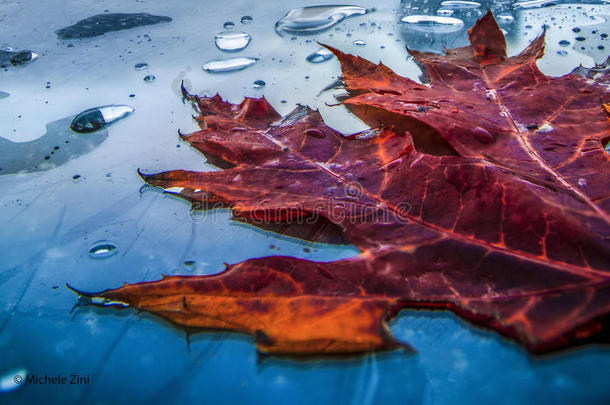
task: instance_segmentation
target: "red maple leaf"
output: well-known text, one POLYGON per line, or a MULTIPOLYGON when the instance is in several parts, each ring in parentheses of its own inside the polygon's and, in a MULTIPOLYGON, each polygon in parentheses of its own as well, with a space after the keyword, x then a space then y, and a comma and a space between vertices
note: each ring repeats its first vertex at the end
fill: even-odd
POLYGON ((384 322, 403 308, 446 308, 475 323, 497 330, 538 353, 596 339, 607 341, 610 324, 610 157, 602 147, 610 137, 610 122, 603 102, 607 100, 610 75, 604 71, 550 78, 539 71, 535 62, 543 54, 544 34, 516 56, 507 57, 504 37, 490 12, 469 31, 470 46, 449 50, 443 55, 409 51, 431 82, 426 86, 396 75, 388 68, 330 48, 339 59, 350 98, 344 102, 359 117, 377 129, 346 137, 326 126, 318 112, 301 106, 283 118, 263 99, 246 99, 239 105, 228 104, 219 97, 189 97, 198 108, 201 130, 183 137, 198 150, 224 163, 225 170, 199 173, 179 170, 142 176, 147 183, 166 189, 199 205, 217 202, 230 206, 236 216, 255 223, 286 222, 318 215, 339 226, 347 239, 361 250, 359 257, 324 263, 279 256, 246 260, 212 276, 174 276, 96 293, 78 292, 105 304, 117 303, 153 312, 180 326, 229 329, 254 334, 259 351, 296 354, 357 352, 397 347, 384 322))

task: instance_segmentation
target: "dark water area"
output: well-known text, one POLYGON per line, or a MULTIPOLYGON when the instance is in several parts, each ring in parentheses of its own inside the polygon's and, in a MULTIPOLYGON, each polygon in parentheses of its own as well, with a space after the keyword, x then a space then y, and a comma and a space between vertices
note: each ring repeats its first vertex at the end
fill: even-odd
POLYGON ((59 39, 72 39, 89 38, 102 35, 108 32, 131 29, 135 27, 158 24, 172 21, 171 17, 161 16, 157 16, 146 13, 134 13, 130 14, 124 13, 110 13, 106 14, 100 14, 87 18, 67 27, 55 31, 59 39))

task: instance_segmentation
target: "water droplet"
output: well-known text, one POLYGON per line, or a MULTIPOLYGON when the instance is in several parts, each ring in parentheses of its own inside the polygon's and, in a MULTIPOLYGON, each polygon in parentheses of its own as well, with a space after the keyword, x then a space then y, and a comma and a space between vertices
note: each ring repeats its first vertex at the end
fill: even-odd
POLYGON ((195 265, 196 263, 196 261, 192 260, 187 260, 182 263, 186 266, 190 266, 188 267, 195 265))
POLYGON ((514 17, 511 14, 507 13, 503 13, 498 15, 497 14, 496 19, 501 23, 511 23, 514 21, 514 17))
POLYGON ((587 186, 587 180, 583 178, 579 178, 578 181, 578 186, 583 187, 587 186))
POLYGON ((527 1, 522 1, 514 3, 513 7, 516 8, 537 8, 542 7, 548 5, 552 5, 556 0, 525 0, 527 1))
POLYGON ((495 138, 493 135, 483 128, 479 127, 475 127, 472 131, 473 134, 475 138, 478 141, 484 144, 491 144, 495 142, 495 138))
POLYGON ((148 68, 148 64, 143 62, 141 63, 136 63, 134 66, 135 70, 139 71, 148 68))
POLYGON ((461 30, 464 26, 464 22, 458 18, 441 16, 417 15, 411 15, 402 18, 401 21, 407 24, 408 27, 417 31, 441 33, 448 33, 461 30))
POLYGON ((14 66, 20 66, 31 62, 35 60, 40 56, 33 51, 27 50, 15 53, 10 59, 10 63, 14 66))
POLYGON ((286 14, 283 18, 276 22, 275 27, 276 32, 281 35, 282 32, 300 35, 312 34, 324 31, 343 21, 346 18, 357 15, 362 15, 366 14, 372 10, 357 6, 311 6, 307 7, 293 9, 286 14))
POLYGON ((143 78, 143 80, 146 82, 152 82, 157 78, 153 75, 148 75, 143 78))
POLYGON ((83 111, 75 117, 71 123, 70 127, 74 132, 85 133, 92 132, 100 129, 110 124, 131 114, 134 110, 133 108, 125 105, 108 105, 83 111))
POLYGON ((542 125, 541 124, 537 130, 537 132, 542 133, 546 133, 551 131, 554 129, 551 125, 546 122, 542 125))
POLYGON ((0 51, 8 52, 12 52, 15 50, 11 46, 7 44, 4 44, 0 46, 0 51))
POLYGON ((93 244, 89 250, 88 254, 90 258, 97 259, 104 259, 112 256, 118 253, 118 247, 113 243, 105 240, 101 240, 93 244))
POLYGON ((481 7, 481 3, 473 1, 448 0, 450 1, 443 1, 441 2, 441 6, 449 8, 460 9, 472 9, 481 7))
POLYGON ((441 8, 436 11, 436 14, 440 16, 451 16, 455 13, 454 10, 447 8, 441 8))
POLYGON ((251 16, 243 16, 240 20, 241 23, 244 24, 248 24, 252 22, 253 21, 253 17, 251 16))
POLYGON ((561 40, 560 42, 559 40, 559 45, 565 47, 569 46, 570 44, 570 42, 566 40, 561 40))
POLYGON ((576 41, 582 42, 586 40, 587 39, 581 36, 574 38, 576 41))
POLYGON ((319 49, 312 53, 306 57, 306 60, 311 63, 319 63, 332 59, 334 55, 333 54, 332 52, 325 48, 319 48, 319 49))
POLYGON ((318 129, 314 128, 310 129, 308 129, 304 131, 304 134, 315 138, 325 138, 326 134, 322 131, 318 129))
POLYGON ((564 50, 558 50, 556 53, 561 56, 565 56, 568 55, 568 52, 564 50))
POLYGON ((363 40, 357 40, 353 41, 353 44, 359 46, 365 46, 366 44, 367 43, 363 40))
POLYGON ((581 31, 581 29, 577 27, 576 27, 571 30, 576 33, 582 32, 581 31))
POLYGON ((337 90, 333 91, 333 96, 337 101, 341 102, 349 98, 350 96, 349 92, 347 90, 343 89, 335 89, 337 90))
POLYGON ((251 40, 251 36, 245 32, 230 32, 226 31, 220 33, 215 36, 215 44, 217 48, 225 52, 237 52, 242 50, 246 48, 251 40))
POLYGON ((213 60, 205 63, 202 67, 204 71, 211 73, 217 73, 235 71, 244 69, 254 64, 259 60, 258 58, 244 57, 237 57, 239 58, 234 58, 219 60, 213 60))
POLYGON ((265 86, 267 84, 262 80, 255 80, 253 84, 253 88, 258 89, 259 89, 265 86))
POLYGON ((223 26, 224 29, 231 29, 235 27, 235 24, 233 22, 229 21, 228 21, 224 23, 223 26))

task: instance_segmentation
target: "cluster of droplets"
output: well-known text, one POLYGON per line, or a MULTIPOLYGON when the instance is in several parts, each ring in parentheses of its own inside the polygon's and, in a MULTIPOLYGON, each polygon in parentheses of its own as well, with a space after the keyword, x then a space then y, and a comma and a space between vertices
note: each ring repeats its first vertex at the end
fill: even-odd
MULTIPOLYGON (((235 30, 236 24, 231 21, 226 21, 223 25, 224 30, 216 35, 214 39, 215 46, 221 51, 227 53, 237 53, 242 51, 248 47, 252 39, 249 33, 239 30, 235 30)), ((201 68, 208 73, 219 73, 232 72, 242 70, 257 63, 259 59, 254 57, 241 56, 235 57, 216 59, 206 62, 201 68)), ((247 15, 240 18, 240 24, 247 25, 255 21, 252 16, 247 15)), ((262 87, 255 84, 254 88, 262 87)))
MULTIPOLYGON (((405 8, 405 15, 401 20, 405 25, 406 29, 414 31, 432 34, 447 34, 462 31, 466 27, 465 20, 468 19, 477 18, 483 16, 482 5, 480 2, 467 0, 447 0, 441 2, 439 6, 436 10, 432 10, 428 7, 423 7, 407 5, 405 8)), ((502 1, 496 1, 491 4, 490 8, 494 13, 503 33, 507 35, 507 30, 515 20, 510 3, 502 1)))
MULTIPOLYGON (((323 32, 335 26, 345 19, 355 16, 364 15, 374 10, 358 6, 310 6, 291 10, 275 24, 275 29, 279 36, 290 35, 289 39, 294 41, 300 36, 323 32)), ((247 48, 252 38, 247 32, 236 29, 236 24, 232 21, 226 21, 223 25, 224 30, 215 36, 215 45, 221 51, 229 53, 237 53, 247 48)), ((211 60, 203 64, 203 70, 210 73, 221 73, 242 70, 257 63, 259 59, 254 57, 234 57, 211 60)), ((311 63, 319 63, 327 61, 333 58, 333 54, 326 48, 320 48, 306 57, 307 61, 311 63)), ((250 16, 245 16, 240 19, 242 26, 252 23, 254 19, 250 16)), ((257 79, 253 84, 253 88, 260 89, 265 86, 265 82, 257 79)), ((357 46, 365 46, 366 42, 361 39, 354 39, 353 44, 357 46)))

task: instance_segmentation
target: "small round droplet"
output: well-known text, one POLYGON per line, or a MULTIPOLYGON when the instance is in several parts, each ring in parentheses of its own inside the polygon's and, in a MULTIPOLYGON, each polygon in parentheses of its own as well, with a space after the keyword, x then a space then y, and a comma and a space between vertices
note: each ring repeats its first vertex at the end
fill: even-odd
POLYGON ((102 240, 93 244, 89 250, 89 257, 95 259, 104 259, 112 256, 118 253, 118 247, 113 243, 108 241, 102 240))
POLYGON ((235 27, 235 24, 233 22, 229 21, 228 21, 224 23, 223 26, 224 29, 231 29, 235 27))
POLYGON ((453 15, 455 13, 454 10, 447 8, 441 8, 436 11, 436 14, 440 16, 445 16, 449 17, 453 15))
POLYGON ((556 53, 561 56, 565 56, 568 55, 568 52, 564 50, 558 50, 556 53))
POLYGON ((148 64, 143 62, 141 63, 137 63, 134 65, 134 69, 138 71, 143 70, 147 68, 148 68, 148 64))
POLYGON ((262 80, 255 80, 253 84, 253 88, 258 89, 259 89, 265 86, 267 84, 262 80))
POLYGON ((333 55, 333 53, 329 50, 325 48, 319 48, 319 49, 312 53, 306 57, 306 60, 311 63, 319 63, 332 59, 333 55))
POLYGON ((496 19, 497 17, 498 22, 503 23, 512 23, 514 20, 514 16, 508 13, 503 13, 498 15, 497 15, 496 19))
POLYGON ((243 16, 240 20, 241 23, 244 24, 248 24, 252 22, 253 21, 253 17, 251 16, 243 16))
POLYGON ((153 75, 148 75, 143 78, 143 80, 146 82, 152 82, 157 78, 153 75))
POLYGON ((220 33, 215 36, 215 44, 217 48, 225 52, 238 52, 246 48, 251 40, 251 37, 248 33, 239 31, 226 31, 220 33))
POLYGON ((187 260, 182 263, 186 266, 189 267, 190 267, 196 264, 196 261, 192 260, 187 260))
POLYGON ((353 44, 359 46, 365 46, 366 44, 367 43, 363 40, 357 40, 353 41, 353 44))
POLYGON ((582 178, 579 178, 578 180, 578 184, 580 187, 584 187, 588 184, 586 179, 582 178))
POLYGON ((570 44, 570 42, 566 40, 562 40, 558 42, 560 46, 565 47, 569 46, 570 44))
POLYGON ((495 142, 495 137, 485 129, 480 127, 477 127, 472 130, 472 132, 475 138, 478 141, 484 144, 491 144, 495 142))
POLYGON ((586 38, 581 36, 574 38, 576 41, 582 42, 586 40, 586 38))
POLYGON ((323 138, 326 136, 325 133, 320 130, 316 128, 312 128, 304 131, 304 134, 315 138, 323 138))
POLYGON ((571 30, 576 33, 582 32, 581 31, 581 29, 577 27, 576 27, 571 30))

